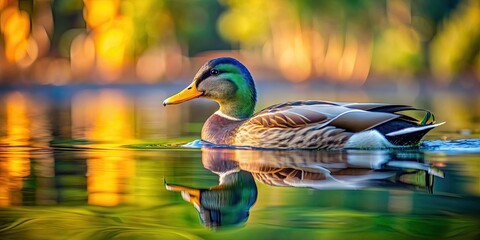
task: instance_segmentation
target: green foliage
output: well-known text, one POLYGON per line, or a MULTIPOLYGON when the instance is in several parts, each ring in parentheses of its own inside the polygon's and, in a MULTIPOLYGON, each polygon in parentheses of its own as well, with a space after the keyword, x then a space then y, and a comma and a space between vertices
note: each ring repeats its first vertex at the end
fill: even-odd
MULTIPOLYGON (((409 76, 414 76, 420 73, 428 72, 440 78, 450 79, 462 73, 480 74, 477 69, 480 64, 480 31, 478 27, 480 23, 479 2, 474 0, 437 1, 433 0, 404 1, 400 0, 382 0, 376 1, 354 0, 321 1, 313 0, 278 0, 274 1, 252 0, 140 0, 119 0, 114 10, 116 20, 121 20, 123 24, 121 28, 129 39, 125 39, 124 54, 127 60, 117 57, 120 64, 136 61, 147 50, 155 48, 176 49, 186 56, 195 56, 202 52, 214 50, 254 50, 257 54, 276 59, 272 65, 282 65, 287 68, 305 64, 304 78, 315 74, 313 70, 320 55, 326 52, 330 41, 336 41, 334 48, 341 55, 357 56, 354 49, 345 54, 349 39, 355 39, 355 44, 366 48, 368 57, 354 58, 342 61, 368 62, 368 70, 378 74, 409 76), (291 60, 291 66, 276 62, 281 56, 298 54, 298 59, 291 60), (292 46, 289 52, 285 50, 285 46, 292 46)), ((88 1, 76 0, 56 0, 51 2, 19 1, 17 6, 20 10, 28 12, 33 28, 38 23, 46 25, 48 14, 39 15, 43 6, 51 6, 53 25, 53 31, 47 29, 50 39, 48 48, 49 56, 66 58, 70 57, 70 49, 73 39, 80 34, 87 34, 95 39, 96 35, 90 33, 98 30, 86 24, 85 14, 88 1)), ((345 68, 336 64, 323 67, 345 68)), ((102 18, 102 10, 98 11, 95 17, 102 18)), ((104 48, 108 48, 108 43, 102 42, 104 48)), ((110 25, 105 24, 102 31, 110 25)), ((16 49, 7 49, 10 53, 16 49)))

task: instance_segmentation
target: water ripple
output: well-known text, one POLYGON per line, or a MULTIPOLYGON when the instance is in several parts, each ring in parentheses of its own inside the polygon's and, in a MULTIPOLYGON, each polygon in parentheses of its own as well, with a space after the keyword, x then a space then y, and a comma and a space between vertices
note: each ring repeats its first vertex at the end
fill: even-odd
POLYGON ((480 153, 480 139, 476 138, 474 139, 470 139, 448 140, 433 140, 423 141, 421 146, 421 150, 428 151, 439 152, 459 154, 466 153, 468 154, 473 153, 480 153))
POLYGON ((43 208, 39 207, 32 208, 28 207, 0 209, 2 213, 0 216, 0 239, 45 239, 45 235, 50 239, 202 239, 202 232, 208 232, 198 223, 195 228, 191 223, 190 219, 181 214, 184 210, 184 204, 169 204, 154 207, 140 208, 104 208, 90 207, 86 208, 68 207, 47 207, 43 208))

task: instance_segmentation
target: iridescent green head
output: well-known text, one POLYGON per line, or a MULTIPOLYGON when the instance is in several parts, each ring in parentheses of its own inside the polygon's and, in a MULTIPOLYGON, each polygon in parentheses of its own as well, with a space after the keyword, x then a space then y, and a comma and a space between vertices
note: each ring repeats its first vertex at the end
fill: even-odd
POLYGON ((199 97, 210 99, 219 103, 220 107, 220 111, 224 114, 234 118, 243 119, 253 116, 256 100, 256 91, 253 79, 247 68, 236 59, 224 57, 211 60, 201 67, 189 86, 179 93, 165 100, 164 105, 174 104, 184 102, 199 97))

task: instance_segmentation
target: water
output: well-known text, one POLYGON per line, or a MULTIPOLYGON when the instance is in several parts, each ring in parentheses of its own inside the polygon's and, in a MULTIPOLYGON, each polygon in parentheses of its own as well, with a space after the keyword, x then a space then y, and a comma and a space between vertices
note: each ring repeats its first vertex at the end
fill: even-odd
MULTIPOLYGON (((410 99, 432 109, 446 125, 428 135, 419 149, 396 151, 265 151, 246 149, 216 148, 196 141, 202 121, 216 109, 214 105, 201 101, 172 108, 162 108, 161 102, 172 90, 158 87, 138 88, 58 87, 60 88, 10 89, 2 91, 0 97, 0 239, 290 239, 295 238, 312 239, 480 239, 480 167, 479 110, 471 107, 472 100, 443 95, 454 108, 446 109, 435 101, 439 96, 433 95, 424 100, 410 99)), ((326 100, 348 101, 352 94, 344 94, 326 100)), ((378 101, 383 97, 369 93, 366 101, 378 101)), ((284 97, 294 99, 299 97, 293 94, 284 97)), ((268 105, 270 100, 265 100, 259 105, 268 105)))

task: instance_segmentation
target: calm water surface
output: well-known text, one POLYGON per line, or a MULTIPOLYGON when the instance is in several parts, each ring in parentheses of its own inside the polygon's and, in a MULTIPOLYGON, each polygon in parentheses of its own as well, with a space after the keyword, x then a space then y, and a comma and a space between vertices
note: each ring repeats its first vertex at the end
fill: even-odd
MULTIPOLYGON (((447 124, 429 134, 419 149, 396 151, 264 151, 248 149, 215 148, 197 141, 202 122, 215 110, 215 105, 204 101, 167 108, 161 106, 163 99, 181 87, 131 87, 126 88, 70 87, 2 89, 0 98, 0 239, 294 239, 476 239, 480 239, 480 149, 478 96, 458 93, 410 97, 398 92, 371 94, 346 91, 324 92, 321 99, 337 101, 376 101, 401 102, 431 109, 447 124)), ((261 106, 294 99, 314 99, 313 93, 298 89, 302 94, 288 94, 280 97, 264 86, 261 106)))

